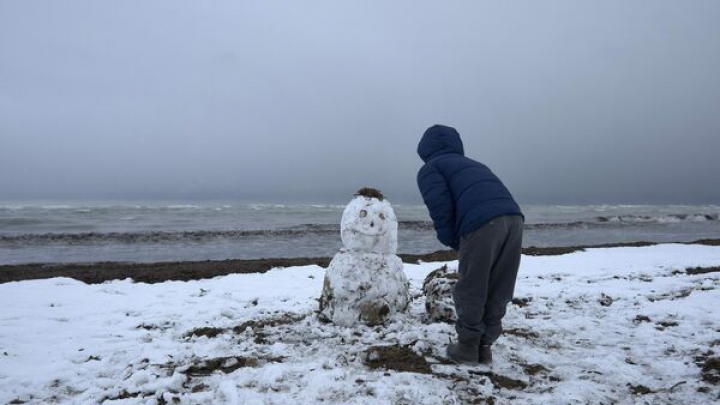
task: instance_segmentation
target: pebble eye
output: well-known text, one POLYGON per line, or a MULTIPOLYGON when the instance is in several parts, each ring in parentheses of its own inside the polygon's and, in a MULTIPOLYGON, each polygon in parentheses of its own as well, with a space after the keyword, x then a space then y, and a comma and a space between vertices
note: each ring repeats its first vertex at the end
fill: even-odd
POLYGON ((367 216, 367 211, 365 210, 361 210, 358 217, 363 218, 367 216))
POLYGON ((385 219, 385 217, 384 213, 380 212, 382 213, 379 213, 379 218, 383 220, 385 219))

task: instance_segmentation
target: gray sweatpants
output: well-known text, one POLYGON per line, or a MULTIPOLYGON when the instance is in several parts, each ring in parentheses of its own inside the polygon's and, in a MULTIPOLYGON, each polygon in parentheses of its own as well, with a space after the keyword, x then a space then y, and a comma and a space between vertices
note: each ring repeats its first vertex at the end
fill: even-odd
POLYGON ((471 344, 492 344, 502 333, 502 319, 506 312, 506 306, 512 299, 520 261, 523 227, 523 220, 521 216, 502 216, 494 219, 482 227, 461 238, 459 252, 459 267, 460 279, 453 290, 453 294, 457 315, 456 327, 459 342, 471 344))

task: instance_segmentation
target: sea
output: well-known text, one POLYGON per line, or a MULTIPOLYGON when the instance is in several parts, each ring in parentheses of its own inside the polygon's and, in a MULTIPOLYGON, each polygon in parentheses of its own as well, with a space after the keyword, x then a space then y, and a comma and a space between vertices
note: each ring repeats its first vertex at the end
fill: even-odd
MULTIPOLYGON (((342 246, 339 227, 344 205, 235 203, 231 202, 187 204, 149 203, 0 204, 0 265, 36 263, 139 262, 312 257, 332 257, 342 246)), ((701 239, 720 238, 720 205, 527 205, 522 207, 525 217, 524 246, 551 247, 633 242, 687 242, 701 239)), ((420 254, 445 249, 436 239, 431 220, 424 206, 393 204, 399 222, 398 253, 420 254)))

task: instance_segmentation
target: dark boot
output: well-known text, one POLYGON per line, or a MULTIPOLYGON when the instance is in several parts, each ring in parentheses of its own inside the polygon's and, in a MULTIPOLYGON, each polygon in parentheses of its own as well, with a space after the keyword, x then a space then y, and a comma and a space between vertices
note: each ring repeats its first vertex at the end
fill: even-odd
POLYGON ((488 365, 492 365, 492 354, 491 345, 480 345, 479 348, 479 363, 481 364, 488 365))
POLYGON ((461 342, 449 344, 446 351, 446 355, 448 359, 457 364, 474 365, 478 365, 479 353, 479 346, 475 344, 466 344, 461 342))

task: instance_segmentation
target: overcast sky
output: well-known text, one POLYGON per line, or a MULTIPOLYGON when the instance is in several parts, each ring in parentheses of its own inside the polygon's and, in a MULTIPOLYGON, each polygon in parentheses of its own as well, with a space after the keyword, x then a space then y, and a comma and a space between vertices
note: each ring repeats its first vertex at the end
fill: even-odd
POLYGON ((467 155, 488 164, 522 203, 720 203, 720 1, 505 1, 499 2, 381 1, 22 1, 0 0, 0 199, 54 199, 211 198, 286 201, 345 201, 359 186, 378 186, 395 202, 420 202, 414 177, 421 164, 415 146, 426 127, 438 123, 455 126, 463 138, 467 155))

